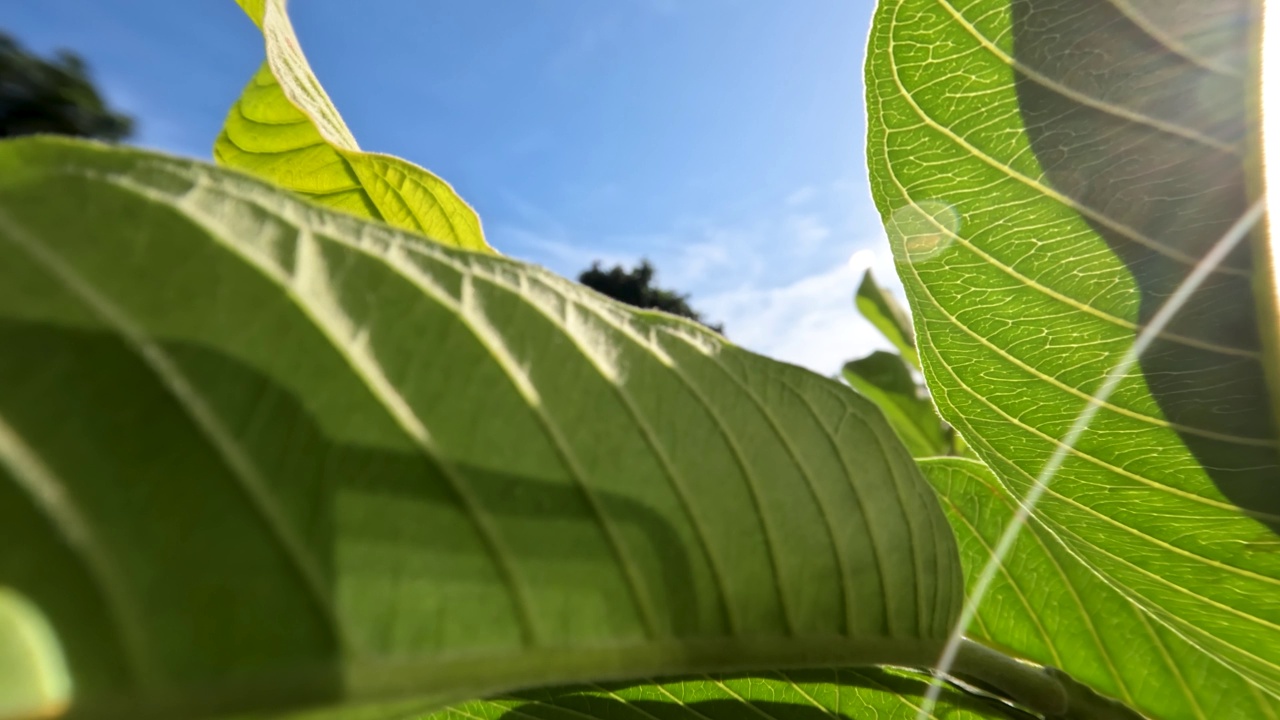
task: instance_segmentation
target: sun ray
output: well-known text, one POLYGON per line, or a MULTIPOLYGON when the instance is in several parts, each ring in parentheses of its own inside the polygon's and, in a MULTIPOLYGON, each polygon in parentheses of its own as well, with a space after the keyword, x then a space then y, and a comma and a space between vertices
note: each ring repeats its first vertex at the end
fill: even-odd
POLYGON ((1137 336, 1132 346, 1105 377, 1103 383, 1086 404, 1019 504, 1019 508, 999 539, 992 556, 984 566, 936 665, 934 678, 917 715, 917 720, 926 720, 931 717, 943 687, 943 678, 952 668, 968 628, 973 621, 985 595, 1017 537, 1050 483, 1071 451, 1088 428, 1096 414, 1146 350, 1209 275, 1246 237, 1263 216, 1265 205, 1260 198, 1233 224, 1198 263, 1137 336))

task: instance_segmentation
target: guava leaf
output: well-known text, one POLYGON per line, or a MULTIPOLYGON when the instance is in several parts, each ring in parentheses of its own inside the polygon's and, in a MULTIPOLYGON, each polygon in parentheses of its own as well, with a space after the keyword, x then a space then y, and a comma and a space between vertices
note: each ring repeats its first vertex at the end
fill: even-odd
MULTIPOLYGON (((610 720, 732 720, 755 718, 762 720, 829 720, 835 719, 917 720, 927 682, 921 675, 893 669, 821 669, 754 674, 745 676, 704 675, 687 678, 650 680, 643 684, 599 684, 526 692, 492 700, 468 702, 431 715, 425 720, 560 720, 567 718, 610 720)), ((930 720, 1034 720, 1031 716, 992 699, 972 695, 948 686, 930 720)))
MULTIPOLYGON (((868 154, 873 186, 915 318, 921 356, 932 397, 944 416, 1017 497, 1024 495, 1156 309, 1255 200, 1256 156, 1255 2, 1121 3, 1054 0, 886 0, 878 6, 868 53, 868 154)), ((1214 271, 1100 408, 1057 472, 1036 512, 1105 585, 1120 587, 1144 622, 1197 648, 1204 658, 1237 673, 1265 696, 1280 694, 1280 497, 1280 455, 1268 404, 1250 286, 1252 269, 1246 241, 1214 271)), ((1184 680, 1192 695, 1217 692, 1213 673, 1186 672, 1184 680)))
POLYGON ((838 382, 745 352, 691 321, 628 308, 532 265, 449 247, 312 204, 246 175, 190 161, 66 140, 40 139, 0 143, 0 528, 0 582, 41 610, 61 644, 73 681, 72 713, 185 716, 411 702, 425 709, 520 688, 680 673, 880 663, 931 664, 961 605, 962 581, 955 542, 933 492, 875 407, 838 382))
POLYGON ((439 243, 477 250, 489 250, 477 214, 446 182, 426 170, 397 157, 362 151, 307 63, 287 15, 284 0, 236 0, 263 33, 267 57, 229 113, 213 149, 218 163, 252 173, 301 194, 313 202, 428 236, 439 243))
MULTIPOLYGON (((1024 659, 1069 670, 1074 678, 1154 718, 1268 718, 1280 714, 1280 699, 1264 692, 1161 621, 1154 621, 1131 600, 1134 586, 1144 582, 1140 574, 1104 577, 1071 548, 1070 530, 1046 516, 1034 516, 1004 560, 968 635, 993 647, 1016 648, 1024 659)), ((957 535, 970 591, 1017 508, 1018 500, 1010 488, 980 462, 956 458, 934 458, 919 464, 939 494, 957 535)))
POLYGON ((843 377, 853 388, 876 404, 880 408, 899 437, 915 457, 929 457, 947 455, 951 449, 942 424, 930 400, 922 395, 922 391, 902 356, 890 352, 878 351, 866 357, 846 363, 843 369, 843 377))
POLYGON ((909 318, 904 310, 893 297, 876 283, 870 270, 866 270, 855 296, 855 305, 862 316, 870 322, 898 351, 916 370, 920 370, 919 358, 916 350, 914 332, 909 318))

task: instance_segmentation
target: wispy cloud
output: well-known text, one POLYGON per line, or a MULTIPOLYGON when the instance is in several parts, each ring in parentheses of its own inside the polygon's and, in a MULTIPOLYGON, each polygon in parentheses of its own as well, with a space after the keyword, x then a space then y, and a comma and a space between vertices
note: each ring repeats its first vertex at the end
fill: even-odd
POLYGON ((524 260, 541 265, 563 276, 574 279, 580 271, 597 261, 606 266, 617 265, 631 266, 638 260, 632 253, 615 253, 607 251, 589 249, 561 238, 520 227, 498 226, 487 231, 491 244, 524 260))
POLYGON ((877 277, 892 287, 897 282, 884 238, 872 238, 846 261, 787 285, 770 288, 750 288, 706 297, 699 302, 708 315, 722 320, 730 331, 730 339, 744 347, 771 357, 807 367, 822 374, 834 374, 847 361, 879 349, 888 349, 888 343, 854 310, 853 295, 864 271, 870 267, 877 277))
POLYGON ((513 197, 509 200, 521 223, 488 228, 494 246, 572 278, 596 259, 607 265, 632 266, 644 257, 651 260, 659 272, 658 283, 692 295, 692 305, 712 321, 724 323, 729 340, 749 349, 826 374, 836 373, 844 362, 888 345, 856 312, 852 299, 863 272, 870 267, 880 283, 901 294, 885 238, 861 220, 852 219, 844 203, 823 201, 840 197, 840 188, 804 188, 802 201, 781 203, 774 213, 747 222, 717 223, 706 220, 686 221, 658 234, 600 238, 589 243, 531 204, 513 197))

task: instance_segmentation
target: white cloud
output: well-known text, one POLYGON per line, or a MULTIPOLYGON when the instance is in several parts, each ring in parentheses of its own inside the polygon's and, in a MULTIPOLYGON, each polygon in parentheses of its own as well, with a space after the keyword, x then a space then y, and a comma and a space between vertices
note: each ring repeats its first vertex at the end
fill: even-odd
POLYGON ((711 279, 733 278, 738 280, 758 273, 761 267, 754 254, 742 250, 756 242, 754 234, 735 228, 688 222, 663 233, 606 237, 595 243, 578 242, 571 232, 537 208, 515 198, 509 198, 511 205, 526 223, 519 225, 498 225, 486 228, 490 241, 499 249, 526 260, 541 264, 569 278, 596 260, 605 266, 621 265, 629 268, 648 258, 658 271, 657 283, 681 292, 696 292, 711 279))
POLYGON ((750 288, 701 298, 697 304, 708 316, 724 322, 731 340, 753 351, 828 375, 836 373, 845 362, 878 349, 886 349, 890 346, 854 309, 853 296, 863 273, 869 266, 880 282, 892 286, 897 284, 886 242, 881 238, 856 251, 849 261, 784 286, 772 288, 750 288))
POLYGON ((906 310, 905 291, 897 272, 887 240, 883 235, 853 253, 848 260, 848 265, 855 270, 860 282, 863 273, 867 270, 871 271, 878 285, 886 289, 898 298, 906 310))

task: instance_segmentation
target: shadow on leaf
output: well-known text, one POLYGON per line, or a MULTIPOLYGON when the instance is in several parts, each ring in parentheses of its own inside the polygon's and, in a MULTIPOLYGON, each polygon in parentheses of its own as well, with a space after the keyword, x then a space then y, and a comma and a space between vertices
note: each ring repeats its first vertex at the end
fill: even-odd
MULTIPOLYGON (((1257 129, 1248 88, 1256 6, 1247 0, 1218 0, 1188 5, 1183 13, 1152 12, 1145 27, 1113 3, 1104 1, 1015 0, 1011 3, 1018 100, 1030 143, 1049 183, 1068 198, 1129 269, 1141 293, 1137 322, 1146 325, 1203 256, 1245 212, 1256 191, 1257 129)), ((1139 360, 1145 380, 1164 414, 1223 494, 1275 530, 1280 530, 1280 457, 1265 379, 1250 273, 1253 261, 1246 241, 1211 275, 1139 360)))

